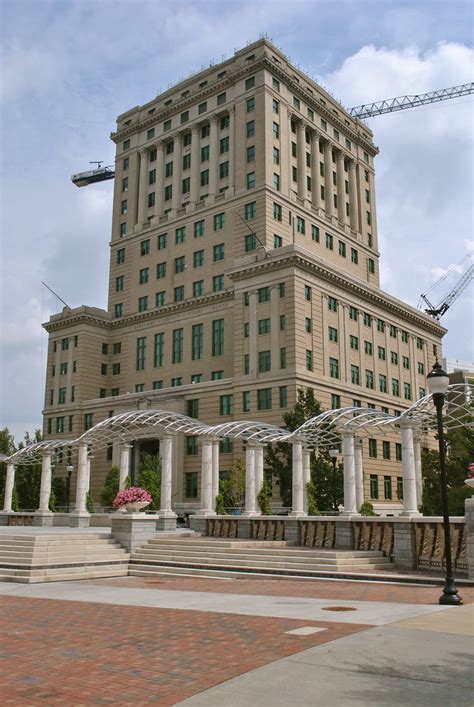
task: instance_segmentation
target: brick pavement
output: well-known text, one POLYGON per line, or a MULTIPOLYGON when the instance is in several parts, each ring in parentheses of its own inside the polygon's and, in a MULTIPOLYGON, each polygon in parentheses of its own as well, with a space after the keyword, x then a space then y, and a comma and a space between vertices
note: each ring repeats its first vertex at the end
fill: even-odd
MULTIPOLYGON (((161 609, 1 596, 0 600, 1 664, 0 690, 3 705, 126 705, 149 704, 170 705, 236 676, 313 646, 364 630, 368 626, 331 622, 319 622, 191 611, 161 609), (286 631, 303 626, 319 626, 328 630, 306 636, 286 635, 286 631)), ((220 582, 212 588, 221 591, 227 583, 234 589, 236 583, 220 582)))
MULTIPOLYGON (((234 594, 252 594, 264 596, 285 596, 350 601, 370 601, 415 604, 437 604, 442 590, 442 581, 439 586, 398 585, 369 582, 323 581, 294 581, 285 579, 271 580, 243 579, 225 580, 191 577, 170 577, 156 575, 152 578, 136 577, 96 580, 94 582, 111 586, 131 587, 161 590, 172 590, 229 593, 234 594)), ((465 603, 474 603, 474 587, 459 587, 459 592, 465 603)))

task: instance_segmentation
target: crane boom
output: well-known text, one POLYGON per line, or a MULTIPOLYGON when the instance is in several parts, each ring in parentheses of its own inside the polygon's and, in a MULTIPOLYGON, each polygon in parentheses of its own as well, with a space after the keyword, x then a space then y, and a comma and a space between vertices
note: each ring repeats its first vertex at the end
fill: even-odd
POLYGON ((361 119, 372 117, 386 113, 398 111, 447 100, 474 93, 474 83, 468 83, 460 85, 438 90, 432 92, 421 94, 401 96, 372 103, 354 107, 349 110, 351 116, 361 119))
POLYGON ((429 307, 425 311, 426 313, 438 319, 445 314, 449 308, 459 297, 474 277, 474 264, 472 264, 460 279, 455 286, 435 308, 424 294, 421 297, 429 307))

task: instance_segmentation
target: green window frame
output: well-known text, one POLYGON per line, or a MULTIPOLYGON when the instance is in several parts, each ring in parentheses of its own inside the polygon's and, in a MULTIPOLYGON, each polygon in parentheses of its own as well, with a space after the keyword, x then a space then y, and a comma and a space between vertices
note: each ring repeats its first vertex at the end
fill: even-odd
POLYGON ((154 367, 162 367, 164 360, 164 350, 165 334, 162 332, 155 334, 154 339, 154 367))
POLYGON ((222 356, 224 353, 224 319, 218 319, 212 321, 212 357, 222 356))
POLYGON ((182 363, 183 359, 183 329, 179 328, 172 331, 172 363, 175 364, 182 363))
POLYGON ((259 411, 268 410, 272 409, 272 388, 267 388, 265 389, 261 389, 257 390, 257 408, 259 411))
POLYGON ((192 326, 192 360, 199 360, 203 358, 204 342, 204 327, 202 323, 192 326))
POLYGON ((139 337, 136 341, 136 369, 137 371, 141 370, 145 370, 146 360, 146 337, 139 337))
POLYGON ((219 407, 221 416, 233 415, 234 411, 234 398, 233 394, 228 394, 220 396, 220 405, 219 407))

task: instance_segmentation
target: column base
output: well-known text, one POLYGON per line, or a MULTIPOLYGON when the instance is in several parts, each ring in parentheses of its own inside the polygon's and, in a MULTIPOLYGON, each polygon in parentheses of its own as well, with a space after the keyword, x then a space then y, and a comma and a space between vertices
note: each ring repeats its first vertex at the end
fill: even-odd
POLYGON ((50 511, 45 511, 39 510, 34 513, 33 524, 34 526, 43 527, 53 527, 53 522, 54 514, 50 511))
POLYGON ((348 510, 342 509, 338 514, 339 517, 342 516, 346 517, 353 516, 357 517, 361 515, 359 511, 355 510, 348 510))
POLYGON ((296 518, 300 517, 304 517, 308 515, 307 514, 305 511, 293 511, 288 514, 288 517, 296 518))
POLYGON ((69 527, 74 528, 88 528, 90 524, 90 513, 86 511, 74 511, 69 514, 69 527))
POLYGON ((177 516, 175 512, 171 510, 160 510, 156 513, 158 514, 158 519, 156 523, 156 530, 169 532, 170 531, 175 531, 177 527, 176 522, 177 516))
POLYGON ((261 515, 261 513, 257 511, 245 511, 241 513, 240 517, 249 518, 253 518, 260 517, 261 515))
POLYGON ((414 510, 411 511, 409 510, 404 511, 400 512, 399 517, 411 518, 412 517, 416 518, 417 517, 422 517, 422 515, 418 510, 414 511, 414 510))

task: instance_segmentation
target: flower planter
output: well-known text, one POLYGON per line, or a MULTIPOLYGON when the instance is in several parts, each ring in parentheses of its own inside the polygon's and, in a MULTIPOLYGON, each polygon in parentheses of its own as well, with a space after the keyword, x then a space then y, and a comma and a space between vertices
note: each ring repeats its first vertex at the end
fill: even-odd
POLYGON ((465 479, 464 483, 469 486, 474 488, 474 477, 470 478, 465 479))
POLYGON ((135 501, 137 502, 128 503, 124 506, 127 512, 131 513, 135 512, 139 512, 142 508, 144 508, 149 505, 150 502, 146 501, 135 501))

